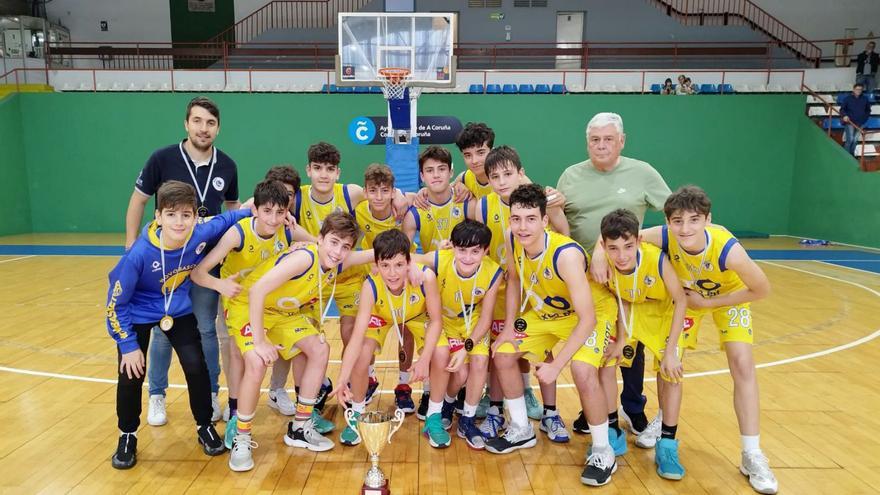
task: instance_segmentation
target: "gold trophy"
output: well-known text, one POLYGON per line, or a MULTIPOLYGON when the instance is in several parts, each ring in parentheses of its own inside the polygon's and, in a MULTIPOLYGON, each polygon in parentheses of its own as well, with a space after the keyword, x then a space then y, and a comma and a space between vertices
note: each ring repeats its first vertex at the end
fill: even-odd
POLYGON ((355 432, 362 441, 370 456, 372 466, 368 471, 360 494, 365 495, 390 495, 389 481, 379 467, 379 455, 386 445, 390 443, 391 438, 402 425, 405 415, 403 411, 398 409, 392 414, 385 412, 366 412, 360 415, 356 421, 352 421, 355 412, 349 408, 344 411, 344 416, 348 424, 353 424, 355 432))

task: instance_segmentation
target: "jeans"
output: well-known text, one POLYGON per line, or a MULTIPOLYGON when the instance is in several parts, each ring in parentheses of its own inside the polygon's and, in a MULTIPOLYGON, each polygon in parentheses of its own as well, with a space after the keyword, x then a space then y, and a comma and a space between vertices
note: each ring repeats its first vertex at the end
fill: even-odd
MULTIPOLYGON (((212 290, 193 284, 190 290, 193 312, 198 322, 198 329, 201 336, 201 344, 209 375, 211 391, 216 394, 219 390, 219 379, 220 369, 218 340, 216 330, 216 320, 218 309, 219 294, 212 290)), ((148 373, 149 389, 150 395, 164 395, 168 385, 168 373, 171 361, 171 344, 169 340, 161 329, 155 326, 152 330, 152 345, 150 349, 148 373)), ((219 267, 212 271, 213 276, 219 276, 219 267)))
POLYGON ((637 343, 635 355, 633 359, 631 367, 620 367, 623 381, 623 386, 620 397, 621 405, 624 411, 629 415, 644 413, 644 409, 647 399, 643 394, 644 372, 645 361, 644 352, 644 345, 640 342, 637 343))
POLYGON ((864 85, 864 92, 866 93, 870 92, 874 89, 876 80, 876 74, 856 74, 856 84, 860 83, 864 85))
MULTIPOLYGON (((196 320, 192 313, 175 318, 173 327, 167 332, 162 332, 162 336, 176 351, 185 375, 188 389, 190 407, 197 425, 211 425, 212 409, 209 380, 196 320)), ((118 426, 121 432, 136 432, 139 426, 142 409, 141 402, 144 376, 129 378, 127 374, 120 372, 118 376, 116 409, 117 407, 118 426)), ((149 346, 151 330, 156 328, 154 323, 133 325, 133 330, 137 335, 138 344, 142 352, 147 353, 149 346)), ((117 347, 118 362, 121 362, 122 356, 117 347)))
POLYGON ((857 130, 855 126, 851 124, 847 124, 844 131, 844 146, 849 154, 854 155, 856 145, 861 144, 861 133, 857 130))

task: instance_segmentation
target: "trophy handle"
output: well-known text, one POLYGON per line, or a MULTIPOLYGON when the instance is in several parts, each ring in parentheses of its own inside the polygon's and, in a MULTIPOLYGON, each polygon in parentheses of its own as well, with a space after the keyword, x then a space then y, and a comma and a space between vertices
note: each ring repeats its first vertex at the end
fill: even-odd
POLYGON ((405 417, 405 413, 399 408, 395 410, 394 416, 393 423, 396 423, 392 430, 389 433, 388 438, 388 442, 390 445, 392 436, 400 429, 405 417))
POLYGON ((358 429, 357 422, 354 418, 355 410, 348 408, 350 409, 344 409, 343 415, 346 420, 347 425, 351 426, 357 437, 357 441, 360 442, 361 440, 361 436, 358 429))

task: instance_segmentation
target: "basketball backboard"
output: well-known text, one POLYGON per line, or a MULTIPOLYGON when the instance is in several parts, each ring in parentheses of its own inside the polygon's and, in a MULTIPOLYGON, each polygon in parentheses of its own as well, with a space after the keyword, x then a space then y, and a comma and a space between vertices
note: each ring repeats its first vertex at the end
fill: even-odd
POLYGON ((366 12, 362 13, 338 13, 338 54, 336 60, 336 84, 344 86, 380 86, 384 83, 378 72, 380 68, 401 68, 410 70, 409 86, 436 87, 453 87, 455 83, 455 59, 453 55, 455 13, 383 13, 366 12))

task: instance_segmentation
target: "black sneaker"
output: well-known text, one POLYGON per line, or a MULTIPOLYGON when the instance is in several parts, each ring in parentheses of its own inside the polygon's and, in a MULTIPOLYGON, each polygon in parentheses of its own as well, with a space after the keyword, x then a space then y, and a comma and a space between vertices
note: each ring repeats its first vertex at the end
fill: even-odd
POLYGON ((602 451, 592 450, 587 460, 587 464, 581 475, 581 480, 583 484, 591 486, 602 486, 610 482, 612 474, 617 470, 616 458, 613 450, 610 445, 605 447, 602 451))
POLYGON ((629 427, 631 432, 637 436, 641 434, 647 427, 649 423, 645 414, 642 412, 635 414, 629 414, 621 408, 619 416, 629 427))
POLYGON ((207 425, 205 426, 199 426, 197 431, 199 444, 201 445, 205 454, 211 456, 216 456, 222 454, 226 450, 223 437, 218 434, 212 425, 207 425))
POLYGON ((587 420, 583 411, 580 411, 579 415, 572 425, 573 430, 578 433, 585 434, 590 434, 589 424, 587 420))
POLYGON ((117 449, 111 460, 112 467, 116 469, 131 469, 136 463, 137 437, 132 433, 122 433, 119 437, 117 449))
POLYGON ((428 409, 429 401, 429 392, 423 392, 420 400, 418 409, 417 410, 416 415, 419 420, 424 421, 426 417, 428 409))
POLYGON ((444 400, 441 411, 441 419, 442 425, 445 430, 448 430, 452 427, 455 407, 454 402, 451 403, 444 400))
POLYGON ((503 435, 487 440, 485 449, 491 453, 500 454, 505 454, 518 449, 529 448, 534 447, 537 442, 534 430, 529 422, 525 427, 520 427, 510 424, 503 435))
POLYGON ((332 379, 331 381, 328 376, 329 385, 322 385, 319 391, 318 398, 314 408, 323 413, 324 407, 326 403, 329 394, 333 389, 332 379))
POLYGON ((464 409, 464 403, 466 394, 466 390, 463 386, 460 390, 454 403, 455 408, 454 413, 460 416, 464 414, 463 407, 464 409))

